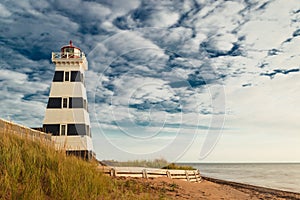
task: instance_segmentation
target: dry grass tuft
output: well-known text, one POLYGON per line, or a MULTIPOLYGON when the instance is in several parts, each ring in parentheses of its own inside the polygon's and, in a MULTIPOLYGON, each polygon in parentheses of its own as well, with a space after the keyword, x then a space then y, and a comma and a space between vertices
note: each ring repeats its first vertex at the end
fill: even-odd
POLYGON ((13 134, 8 134, 0 131, 0 199, 64 199, 68 200, 81 199, 164 199, 166 195, 161 192, 148 187, 145 185, 134 182, 115 179, 103 175, 98 171, 96 162, 87 162, 74 156, 66 156, 64 152, 55 151, 53 147, 38 141, 32 141, 13 134))

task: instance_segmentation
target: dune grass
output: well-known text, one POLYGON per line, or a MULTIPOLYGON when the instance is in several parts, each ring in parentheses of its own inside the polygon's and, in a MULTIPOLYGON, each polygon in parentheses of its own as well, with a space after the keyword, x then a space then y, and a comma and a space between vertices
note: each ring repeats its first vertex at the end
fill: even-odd
POLYGON ((162 158, 158 158, 160 159, 148 160, 138 160, 120 161, 116 161, 112 160, 102 161, 106 164, 111 166, 122 167, 138 167, 155 168, 161 168, 166 166, 169 164, 168 161, 162 158))
POLYGON ((110 166, 127 167, 138 167, 155 168, 168 169, 187 170, 197 170, 191 166, 185 165, 179 165, 174 163, 170 163, 166 160, 162 158, 158 158, 160 159, 148 160, 140 160, 126 161, 122 162, 111 160, 113 161, 104 161, 102 162, 110 166))
POLYGON ((31 141, 27 139, 21 138, 17 135, 0 132, 0 199, 73 199, 162 199, 166 199, 165 194, 160 191, 157 191, 142 184, 138 184, 133 180, 119 180, 103 175, 98 171, 96 162, 88 162, 73 156, 66 156, 64 152, 55 151, 53 147, 37 141, 31 141))
POLYGON ((180 165, 173 163, 171 163, 166 166, 161 169, 168 169, 183 170, 197 170, 191 166, 185 165, 180 165))

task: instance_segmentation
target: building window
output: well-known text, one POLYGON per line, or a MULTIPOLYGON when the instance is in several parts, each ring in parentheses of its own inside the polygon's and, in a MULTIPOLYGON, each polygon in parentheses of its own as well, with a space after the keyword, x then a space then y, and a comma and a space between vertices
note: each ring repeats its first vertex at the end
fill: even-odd
POLYGON ((80 73, 80 78, 81 82, 85 82, 84 81, 83 73, 80 73))
POLYGON ((84 99, 83 106, 86 110, 87 111, 88 111, 87 100, 84 99))
POLYGON ((69 81, 70 80, 69 75, 70 77, 69 73, 70 74, 69 72, 65 72, 65 81, 69 81))
POLYGON ((90 126, 88 124, 86 127, 87 133, 87 135, 91 137, 90 126))
POLYGON ((64 71, 55 71, 54 78, 53 77, 53 82, 63 82, 64 71))
POLYGON ((82 81, 82 76, 80 72, 81 71, 72 71, 71 74, 71 82, 82 82, 83 80, 82 81))
POLYGON ((60 124, 45 124, 44 123, 43 128, 46 133, 50 133, 55 136, 58 136, 60 132, 60 124))
POLYGON ((60 98, 51 98, 53 97, 49 98, 47 106, 47 108, 61 108, 61 103, 62 99, 60 98))
POLYGON ((62 52, 62 57, 65 58, 73 58, 74 56, 74 48, 64 48, 62 52))
POLYGON ((69 100, 69 108, 84 108, 83 98, 79 97, 70 97, 69 100))
POLYGON ((68 124, 67 127, 67 135, 86 135, 86 125, 84 124, 68 124))
POLYGON ((63 108, 67 108, 68 106, 68 98, 63 98, 63 108))
POLYGON ((66 135, 66 125, 61 125, 61 134, 62 136, 66 135))

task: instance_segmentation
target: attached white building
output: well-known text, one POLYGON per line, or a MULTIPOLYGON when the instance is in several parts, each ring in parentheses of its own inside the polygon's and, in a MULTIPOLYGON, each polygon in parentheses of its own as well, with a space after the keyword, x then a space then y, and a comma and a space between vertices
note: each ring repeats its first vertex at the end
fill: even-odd
POLYGON ((44 131, 52 134, 52 140, 55 142, 56 148, 65 148, 68 154, 74 154, 88 159, 93 156, 93 148, 91 136, 86 90, 84 82, 84 74, 85 70, 88 70, 88 63, 84 53, 77 47, 73 46, 72 41, 70 41, 70 44, 61 48, 61 52, 52 52, 52 61, 55 65, 55 72, 51 88, 43 125, 44 131))

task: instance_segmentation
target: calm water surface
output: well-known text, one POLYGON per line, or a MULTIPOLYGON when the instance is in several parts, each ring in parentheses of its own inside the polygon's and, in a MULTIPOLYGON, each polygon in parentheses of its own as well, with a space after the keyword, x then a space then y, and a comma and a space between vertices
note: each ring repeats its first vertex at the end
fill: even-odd
POLYGON ((300 164, 199 164, 191 163, 190 165, 200 170, 200 173, 204 176, 221 179, 261 186, 295 192, 300 192, 300 164))

